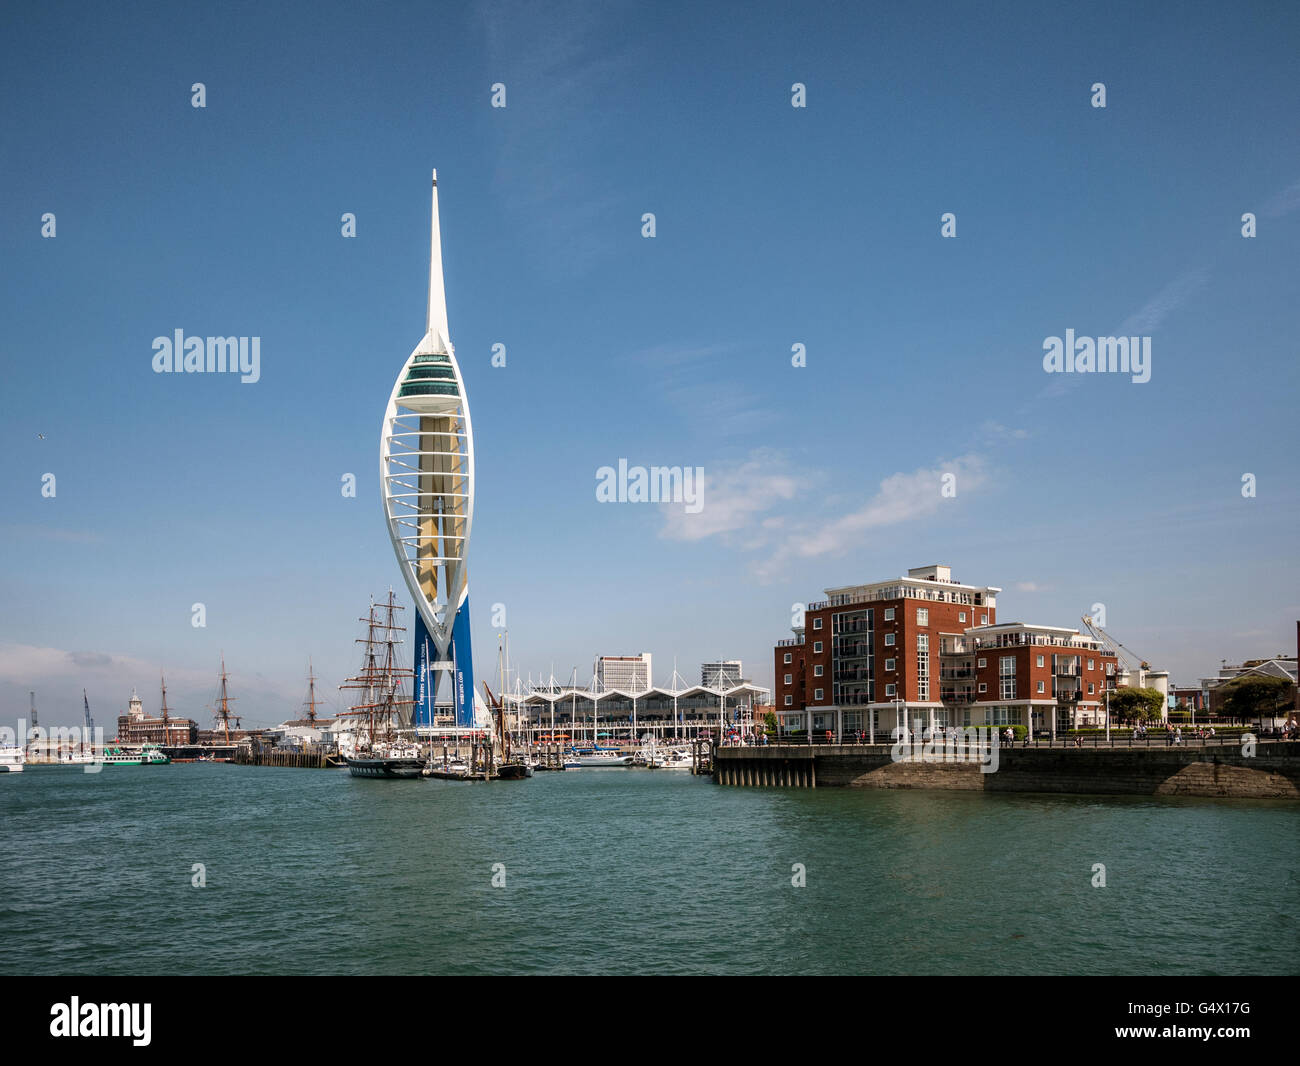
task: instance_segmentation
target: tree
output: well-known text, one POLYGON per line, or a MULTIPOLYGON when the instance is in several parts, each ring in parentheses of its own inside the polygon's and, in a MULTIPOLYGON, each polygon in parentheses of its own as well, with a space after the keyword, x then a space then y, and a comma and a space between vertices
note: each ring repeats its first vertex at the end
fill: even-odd
POLYGON ((769 711, 763 715, 763 721, 764 731, 771 736, 776 736, 778 729, 778 725, 776 716, 774 712, 769 711))
POLYGON ((1165 696, 1156 689, 1151 688, 1121 687, 1112 692, 1109 698, 1110 715, 1123 719, 1144 720, 1158 720, 1162 718, 1166 703, 1165 696))
POLYGON ((1224 712, 1230 716, 1246 720, 1285 715, 1295 704, 1295 685, 1288 679, 1280 677, 1246 676, 1227 681, 1221 688, 1224 712))

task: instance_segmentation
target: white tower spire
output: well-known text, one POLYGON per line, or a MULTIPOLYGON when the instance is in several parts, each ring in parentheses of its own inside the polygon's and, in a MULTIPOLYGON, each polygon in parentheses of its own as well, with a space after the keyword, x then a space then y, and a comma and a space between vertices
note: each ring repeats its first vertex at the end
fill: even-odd
POLYGON ((440 353, 451 353, 450 345, 441 250, 437 179, 436 168, 432 173, 431 248, 430 255, 429 292, 426 330, 434 344, 432 351, 440 353))

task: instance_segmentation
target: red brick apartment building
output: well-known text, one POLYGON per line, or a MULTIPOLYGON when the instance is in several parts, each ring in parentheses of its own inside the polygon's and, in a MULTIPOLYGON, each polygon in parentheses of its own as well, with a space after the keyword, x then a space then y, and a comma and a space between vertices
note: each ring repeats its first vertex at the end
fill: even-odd
POLYGON ((782 732, 801 729, 839 734, 875 731, 883 739, 899 721, 928 730, 936 726, 1026 725, 1037 734, 1102 723, 1106 689, 1114 690, 1117 661, 1094 637, 1062 627, 997 622, 997 587, 962 584, 952 578, 949 566, 912 568, 904 578, 825 590, 828 599, 807 605, 803 627, 794 627, 794 638, 780 641, 774 650, 776 711, 782 732))

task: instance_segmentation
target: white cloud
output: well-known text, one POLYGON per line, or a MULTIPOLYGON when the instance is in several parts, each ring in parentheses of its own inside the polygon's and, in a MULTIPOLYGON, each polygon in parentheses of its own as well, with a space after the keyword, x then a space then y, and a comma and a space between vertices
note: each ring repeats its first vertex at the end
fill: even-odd
POLYGON ((839 518, 818 524, 789 539, 787 546, 794 554, 806 557, 840 553, 862 545, 864 535, 870 530, 907 522, 937 513, 942 506, 952 506, 953 501, 942 495, 945 474, 954 474, 957 496, 982 486, 987 480, 984 460, 979 455, 969 454, 952 460, 940 462, 934 467, 896 473, 881 481, 879 490, 860 508, 839 518))
MULTIPOLYGON (((45 680, 87 675, 99 682, 119 680, 126 685, 136 683, 135 679, 156 677, 159 666, 127 656, 102 652, 70 650, 13 643, 0 643, 0 681, 21 685, 32 685, 45 680)), ((181 682, 211 682, 211 673, 205 674, 195 671, 177 669, 169 674, 169 678, 181 682)))
POLYGON ((761 517, 780 504, 794 499, 801 487, 801 478, 790 471, 783 454, 769 449, 758 449, 739 465, 704 466, 702 509, 696 514, 686 513, 681 503, 663 505, 664 526, 660 535, 668 539, 694 541, 717 535, 741 532, 758 535, 747 539, 746 546, 756 549, 767 539, 762 531, 772 529, 773 517, 761 517))
POLYGON ((1127 317, 1113 335, 1120 336, 1149 334, 1158 328, 1171 313, 1187 301, 1207 283, 1209 274, 1208 269, 1202 266, 1191 269, 1169 283, 1137 311, 1127 317))

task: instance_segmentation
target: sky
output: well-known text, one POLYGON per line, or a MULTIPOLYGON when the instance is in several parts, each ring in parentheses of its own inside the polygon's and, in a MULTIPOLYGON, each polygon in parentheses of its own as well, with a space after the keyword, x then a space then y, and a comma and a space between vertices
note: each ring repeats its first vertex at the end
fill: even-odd
POLYGON ((421 4, 6 4, 0 19, 0 502, 0 725, 25 716, 34 689, 43 724, 79 722, 83 688, 99 724, 111 725, 136 687, 153 714, 163 670, 171 712, 209 723, 223 653, 246 727, 298 716, 310 657, 328 700, 358 663, 359 616, 392 586, 409 606, 377 497, 379 427, 394 380, 425 328, 430 170, 437 168, 448 318, 473 417, 478 482, 468 564, 477 674, 494 686, 503 621, 520 676, 589 679, 596 655, 653 652, 655 682, 698 681, 701 661, 739 657, 755 682, 772 684, 772 644, 789 635, 794 609, 835 586, 883 580, 938 562, 964 583, 999 586, 998 620, 1074 626, 1099 603, 1114 637, 1184 685, 1240 659, 1295 651, 1300 486, 1295 475, 1300 219, 1300 9, 1293 4, 541 3, 421 4), (154 373, 153 339, 175 332, 259 338, 260 376, 154 373), (1150 375, 1047 372, 1044 342, 1067 335, 1150 337, 1150 375), (598 470, 618 463, 702 469, 702 506, 597 500, 598 470))

